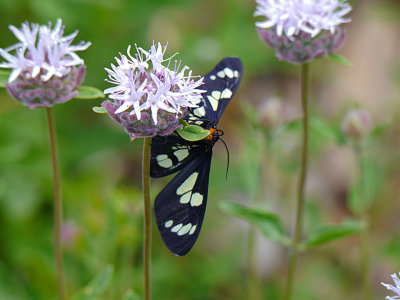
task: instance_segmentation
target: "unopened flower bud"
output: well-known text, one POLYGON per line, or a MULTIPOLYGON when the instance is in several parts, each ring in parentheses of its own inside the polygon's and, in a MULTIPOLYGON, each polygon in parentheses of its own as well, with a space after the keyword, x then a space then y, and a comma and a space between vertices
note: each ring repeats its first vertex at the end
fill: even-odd
POLYGON ((270 98, 262 103, 259 109, 259 111, 260 123, 268 128, 273 128, 279 125, 282 121, 284 113, 284 109, 281 101, 276 98, 270 98))
POLYGON ((354 137, 358 138, 364 136, 370 132, 373 126, 372 118, 368 111, 361 109, 353 109, 348 111, 343 119, 341 127, 344 134, 348 137, 354 137))
POLYGON ((61 242, 65 247, 69 247, 74 245, 78 236, 78 231, 79 231, 78 227, 76 223, 72 221, 67 221, 62 224, 60 235, 61 241, 61 242))

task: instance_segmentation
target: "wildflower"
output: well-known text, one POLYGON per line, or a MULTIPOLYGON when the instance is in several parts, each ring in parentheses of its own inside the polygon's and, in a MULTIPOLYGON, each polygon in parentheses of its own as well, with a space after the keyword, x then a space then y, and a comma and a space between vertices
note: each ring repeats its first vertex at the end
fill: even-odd
POLYGON ((370 132, 373 126, 372 118, 368 111, 361 109, 357 108, 348 111, 343 119, 341 127, 343 133, 348 137, 353 137, 358 138, 364 136, 370 132))
POLYGON ((10 94, 15 98, 31 108, 38 107, 50 107, 57 103, 62 103, 67 101, 78 95, 77 89, 83 80, 85 73, 84 61, 74 52, 85 50, 90 46, 90 42, 84 43, 83 41, 76 45, 70 45, 78 33, 78 30, 67 36, 63 36, 64 30, 61 19, 58 19, 53 30, 50 23, 46 26, 25 22, 20 29, 13 26, 9 27, 20 42, 10 47, 3 49, 0 48, 0 54, 6 61, 0 63, 0 68, 11 68, 12 71, 6 86, 10 94))
MULTIPOLYGON (((393 282, 394 280, 395 286, 381 282, 381 284, 389 290, 390 290, 397 294, 397 296, 386 296, 385 299, 389 300, 393 300, 400 299, 400 279, 396 276, 398 275, 394 273, 392 274, 391 275, 393 282)), ((400 275, 400 272, 399 273, 400 275)))
POLYGON ((343 0, 256 0, 257 6, 254 15, 268 18, 264 21, 256 22, 256 26, 259 34, 271 47, 277 51, 277 57, 282 60, 297 64, 308 62, 315 58, 326 56, 339 49, 343 43, 345 36, 345 30, 339 25, 352 21, 348 18, 343 17, 351 11, 351 6, 343 0))
POLYGON ((195 79, 188 67, 184 66, 180 71, 180 62, 176 61, 173 70, 169 69, 171 60, 176 54, 169 58, 164 58, 166 47, 159 44, 153 44, 149 51, 136 47, 137 52, 133 57, 130 52, 132 46, 128 46, 127 55, 120 54, 120 58, 115 58, 117 65, 111 64, 111 69, 107 69, 108 77, 107 81, 116 86, 104 90, 104 94, 109 94, 109 99, 101 104, 115 120, 123 125, 132 140, 136 137, 149 137, 157 135, 170 135, 179 125, 179 119, 186 115, 191 107, 196 107, 200 103, 202 90, 198 89, 203 83, 203 77, 195 79))
POLYGON ((272 98, 265 100, 261 105, 259 109, 260 115, 260 120, 261 124, 262 124, 268 128, 273 128, 279 125, 283 120, 282 120, 284 116, 284 108, 282 103, 279 99, 275 98, 272 98))
POLYGON ((60 233, 61 242, 64 246, 69 247, 74 245, 78 237, 79 232, 79 228, 78 226, 75 222, 71 221, 67 221, 62 224, 62 225, 60 233))

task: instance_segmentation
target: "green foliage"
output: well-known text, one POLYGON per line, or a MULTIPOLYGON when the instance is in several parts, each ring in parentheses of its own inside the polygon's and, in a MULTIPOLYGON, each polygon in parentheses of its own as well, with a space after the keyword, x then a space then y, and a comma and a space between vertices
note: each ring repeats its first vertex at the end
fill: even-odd
POLYGON ((343 56, 340 55, 336 53, 334 53, 327 57, 327 59, 337 63, 341 64, 345 66, 352 66, 352 63, 347 59, 343 56))
POLYGON ((362 224, 358 222, 354 221, 349 221, 345 223, 338 225, 325 225, 317 229, 309 235, 305 242, 300 245, 300 250, 306 250, 310 249, 314 247, 320 246, 335 240, 346 237, 355 233, 360 232, 362 224))
POLYGON ((102 295, 109 284, 111 280, 113 272, 113 267, 109 265, 102 271, 93 278, 86 287, 85 287, 75 295, 72 299, 75 300, 95 300, 100 299, 101 294, 102 295))
POLYGON ((102 106, 98 107, 94 106, 96 107, 93 107, 92 109, 95 113, 102 114, 106 114, 108 113, 106 109, 103 107, 102 106))
POLYGON ((8 82, 8 79, 11 73, 10 71, 2 70, 0 70, 0 88, 4 88, 5 87, 5 83, 8 82))
POLYGON ((351 186, 349 194, 349 206, 354 213, 359 213, 371 207, 373 201, 377 196, 381 190, 383 185, 385 181, 384 175, 382 170, 377 163, 377 161, 365 158, 361 158, 361 173, 353 185, 351 186))
POLYGON ((86 86, 80 86, 78 89, 78 91, 79 95, 74 99, 92 99, 103 98, 105 97, 102 91, 94 87, 86 86))
POLYGON ((125 294, 123 298, 123 300, 141 300, 141 299, 136 293, 131 290, 128 290, 125 294))
POLYGON ((180 124, 182 125, 182 128, 177 128, 176 131, 183 139, 190 141, 198 141, 203 139, 209 135, 210 131, 196 125, 188 125, 184 120, 180 120, 180 124))
POLYGON ((261 230, 264 235, 271 240, 280 242, 285 245, 288 245, 290 242, 288 238, 286 237, 282 223, 280 219, 276 214, 260 210, 260 209, 249 207, 239 204, 225 201, 220 204, 220 208, 225 212, 229 214, 240 218, 249 222, 261 230))

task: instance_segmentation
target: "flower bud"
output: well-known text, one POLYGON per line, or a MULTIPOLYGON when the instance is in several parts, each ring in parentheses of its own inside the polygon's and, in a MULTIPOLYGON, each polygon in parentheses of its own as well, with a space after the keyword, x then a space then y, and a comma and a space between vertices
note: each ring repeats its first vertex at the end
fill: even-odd
POLYGON ((86 66, 72 67, 70 72, 62 77, 57 77, 53 76, 49 80, 45 81, 39 78, 33 78, 28 75, 30 74, 20 74, 17 79, 10 83, 6 83, 5 85, 9 93, 16 99, 32 109, 36 107, 51 107, 55 104, 63 103, 79 95, 77 89, 80 86, 84 79, 86 66))
POLYGON ((268 128, 273 128, 279 125, 282 121, 284 113, 284 109, 281 101, 276 98, 270 98, 262 103, 259 109, 259 111, 260 123, 268 128))
POLYGON ((276 51, 278 59, 287 61, 294 64, 308 63, 315 58, 325 57, 337 51, 343 44, 345 37, 345 28, 337 27, 334 33, 327 31, 322 32, 317 36, 311 39, 311 34, 302 32, 302 33, 298 35, 289 37, 283 36, 277 36, 275 28, 265 29, 257 27, 257 30, 261 38, 271 47, 276 51))
POLYGON ((348 137, 359 138, 364 136, 368 134, 371 130, 373 126, 373 122, 371 116, 367 110, 361 109, 353 109, 348 111, 343 119, 341 127, 343 134, 348 137))

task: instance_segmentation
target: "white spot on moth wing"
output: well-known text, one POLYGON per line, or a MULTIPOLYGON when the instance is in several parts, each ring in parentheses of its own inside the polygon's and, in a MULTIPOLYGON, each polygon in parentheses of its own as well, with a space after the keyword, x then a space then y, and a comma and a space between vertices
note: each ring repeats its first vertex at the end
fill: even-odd
POLYGON ((173 220, 168 220, 170 221, 165 222, 165 228, 168 228, 172 226, 173 222, 173 220))
POLYGON ((198 98, 192 101, 194 104, 198 104, 201 103, 202 99, 201 101, 201 98, 198 98))
POLYGON ((229 89, 227 88, 223 90, 221 96, 221 98, 231 98, 232 94, 232 91, 229 89))
POLYGON ((190 230, 189 235, 192 235, 195 231, 197 227, 197 225, 196 225, 192 226, 192 228, 190 230))
POLYGON ((188 158, 189 153, 188 149, 184 148, 180 149, 179 149, 173 152, 173 153, 177 158, 179 162, 186 158, 187 156, 188 158))
POLYGON ((170 168, 173 164, 172 160, 168 158, 169 157, 165 154, 161 154, 156 157, 156 158, 158 165, 164 168, 170 168))
POLYGON ((191 198, 192 192, 190 191, 181 196, 180 201, 181 204, 185 204, 189 203, 189 202, 191 198))
POLYGON ((227 77, 232 78, 234 77, 234 73, 232 69, 228 68, 225 68, 224 70, 224 74, 225 73, 227 77))
POLYGON ((161 154, 156 157, 157 161, 160 161, 165 159, 169 157, 168 156, 167 154, 161 154))
POLYGON ((218 100, 217 100, 211 96, 210 95, 208 96, 207 97, 212 107, 213 111, 216 111, 218 107, 218 100))
POLYGON ((234 77, 239 77, 239 73, 236 69, 234 72, 234 77))
POLYGON ((189 223, 188 224, 182 227, 177 233, 178 236, 180 236, 184 235, 188 233, 192 226, 192 225, 193 224, 189 223))
POLYGON ((199 173, 198 172, 194 172, 186 179, 176 191, 177 195, 182 195, 186 193, 187 192, 192 190, 197 179, 199 173))
POLYGON ((203 121, 197 121, 196 120, 195 125, 202 125, 203 123, 203 121))
POLYGON ((203 195, 200 194, 200 193, 196 193, 192 195, 190 203, 192 207, 194 206, 198 206, 202 205, 203 201, 203 195))
POLYGON ((225 72, 222 70, 223 71, 219 71, 217 74, 218 77, 223 78, 225 77, 225 72))
POLYGON ((215 75, 211 75, 210 78, 211 80, 215 80, 216 78, 216 76, 215 75))
POLYGON ((171 232, 177 232, 182 228, 183 224, 181 223, 177 225, 176 224, 173 228, 172 226, 171 232))
POLYGON ((221 97, 221 92, 217 90, 216 90, 212 92, 211 95, 213 97, 217 100, 219 100, 221 97))
POLYGON ((205 116, 206 112, 204 107, 200 107, 193 110, 193 111, 196 116, 201 117, 205 116))

